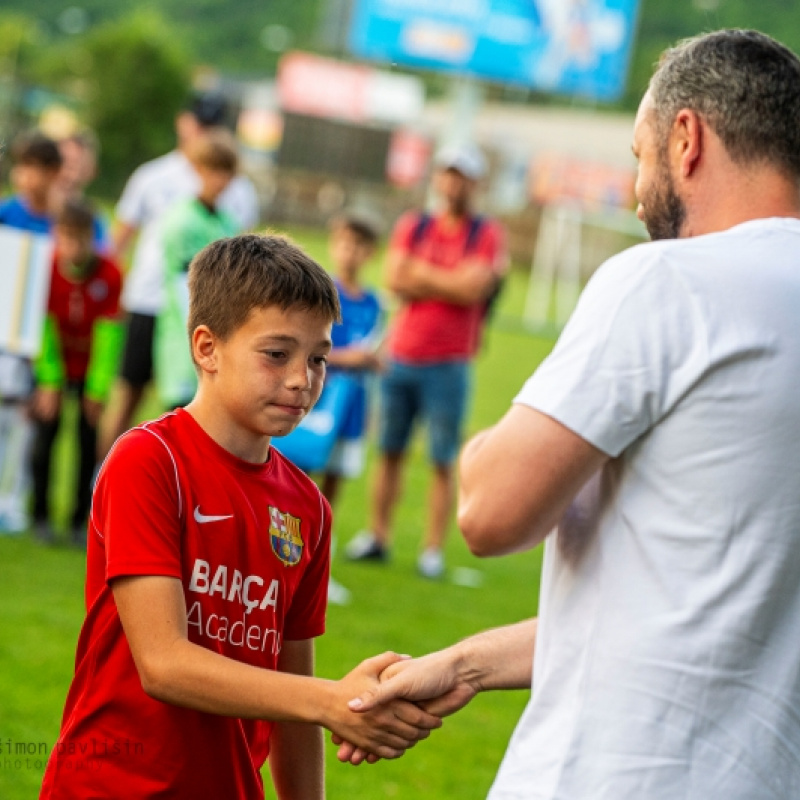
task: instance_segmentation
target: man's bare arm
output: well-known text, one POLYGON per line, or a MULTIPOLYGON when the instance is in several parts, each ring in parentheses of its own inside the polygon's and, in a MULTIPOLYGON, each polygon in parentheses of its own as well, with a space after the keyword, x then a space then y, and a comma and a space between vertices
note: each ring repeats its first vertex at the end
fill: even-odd
POLYGON ((135 225, 117 221, 114 227, 113 234, 113 248, 115 256, 118 260, 123 261, 127 251, 133 240, 138 232, 139 228, 135 225))
POLYGON ((458 522, 465 540, 473 553, 479 556, 500 555, 533 547, 540 543, 557 524, 573 499, 588 480, 607 460, 607 455, 552 418, 527 406, 515 404, 495 426, 478 434, 465 445, 460 458, 460 482, 458 506, 458 522))
POLYGON ((186 609, 182 586, 178 579, 158 576, 116 578, 112 587, 120 618, 145 692, 156 699, 206 712, 236 717, 268 719, 277 722, 300 722, 321 725, 381 757, 394 758, 441 723, 438 719, 407 703, 399 703, 364 721, 347 707, 347 701, 377 683, 379 674, 400 656, 386 654, 367 660, 338 682, 258 668, 220 655, 188 641, 186 609))

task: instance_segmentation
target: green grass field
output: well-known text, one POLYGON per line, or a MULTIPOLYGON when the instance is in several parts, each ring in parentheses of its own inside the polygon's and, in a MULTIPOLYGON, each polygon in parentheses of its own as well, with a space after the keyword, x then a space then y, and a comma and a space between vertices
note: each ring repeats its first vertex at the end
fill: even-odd
MULTIPOLYGON (((404 498, 397 511, 395 544, 390 565, 349 564, 339 556, 333 563, 334 576, 353 592, 351 605, 329 608, 327 633, 318 642, 317 674, 331 678, 341 676, 362 659, 388 649, 418 655, 441 647, 483 628, 515 621, 536 613, 540 551, 484 562, 471 556, 454 527, 447 548, 449 573, 445 582, 426 582, 415 575, 415 559, 425 516, 427 475, 423 440, 418 440, 412 450, 404 498), (452 579, 454 567, 478 571, 479 587, 458 586, 452 579)), ((83 617, 84 554, 65 546, 41 547, 27 537, 0 537, 0 799, 23 800, 37 796, 46 752, 55 740, 72 669, 77 636, 83 617), (14 752, 20 744, 31 754, 14 752)), ((481 696, 457 716, 447 719, 443 728, 400 760, 355 768, 337 763, 332 744, 327 747, 327 785, 330 798, 484 798, 526 697, 524 691, 481 696)), ((502 415, 520 386, 549 350, 553 341, 529 336, 503 322, 517 315, 524 291, 524 275, 511 276, 477 366, 469 432, 488 426, 502 415)), ((341 544, 365 523, 370 468, 375 455, 371 451, 365 476, 344 486, 333 531, 341 544)), ((59 443, 60 480, 55 488, 57 521, 66 519, 72 440, 65 434, 59 443)), ((324 238, 316 232, 296 231, 294 237, 325 264, 324 238)), ((377 262, 368 276, 378 281, 377 262)), ((152 402, 144 413, 159 413, 152 402)))

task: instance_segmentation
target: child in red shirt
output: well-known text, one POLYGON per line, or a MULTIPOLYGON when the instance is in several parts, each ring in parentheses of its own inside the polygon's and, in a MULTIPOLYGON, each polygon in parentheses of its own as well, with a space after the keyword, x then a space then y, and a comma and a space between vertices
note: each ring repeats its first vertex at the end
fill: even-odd
POLYGON ((96 464, 97 428, 114 376, 121 347, 122 334, 118 319, 122 276, 117 264, 93 250, 95 216, 90 206, 82 199, 67 200, 53 221, 54 257, 42 352, 34 364, 35 392, 33 398, 35 433, 32 461, 34 497, 34 535, 42 541, 53 541, 54 535, 50 520, 49 500, 53 446, 61 421, 64 393, 75 393, 79 402, 78 428, 79 460, 75 496, 71 520, 72 543, 83 545, 91 496, 91 483, 96 464))
POLYGON ((346 702, 377 683, 381 671, 400 657, 390 653, 365 662, 338 682, 313 678, 314 638, 324 631, 331 520, 329 505, 312 481, 271 446, 271 438, 293 430, 320 396, 331 346, 331 324, 340 317, 336 289, 323 269, 292 244, 278 237, 245 235, 212 242, 193 259, 189 272, 189 322, 191 352, 198 371, 198 391, 190 404, 120 436, 101 468, 93 498, 88 541, 86 593, 87 615, 78 645, 75 676, 67 698, 61 732, 46 769, 41 797, 52 800, 123 796, 128 800, 158 797, 264 800, 261 769, 267 758, 278 798, 320 800, 324 795, 322 726, 378 757, 397 757, 440 721, 405 700, 363 716, 350 711, 346 702))

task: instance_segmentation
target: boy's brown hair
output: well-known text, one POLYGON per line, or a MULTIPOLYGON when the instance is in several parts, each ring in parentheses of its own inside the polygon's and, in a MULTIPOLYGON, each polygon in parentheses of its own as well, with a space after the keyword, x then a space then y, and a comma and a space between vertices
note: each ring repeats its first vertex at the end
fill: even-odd
POLYGON ((12 159, 15 164, 37 166, 54 172, 60 169, 63 160, 57 144, 54 140, 38 131, 33 131, 19 136, 14 142, 12 149, 12 159))
POLYGON ((365 214, 349 211, 347 211, 335 217, 331 221, 329 226, 331 231, 344 230, 349 232, 364 244, 369 247, 373 247, 377 244, 379 237, 379 227, 377 222, 372 220, 365 214))
POLYGON ((79 198, 70 198, 65 201, 63 205, 54 218, 54 225, 78 232, 87 233, 94 231, 94 212, 90 203, 83 199, 79 198))
POLYGON ((187 156, 192 163, 216 171, 222 171, 235 174, 238 168, 238 153, 235 139, 231 133, 225 129, 217 128, 202 132, 188 147, 187 156))
POLYGON ((338 296, 333 280, 320 265, 284 236, 244 234, 219 240, 208 245, 195 256, 190 265, 188 278, 190 303, 187 327, 190 336, 199 325, 206 325, 219 339, 226 340, 243 324, 253 309, 276 306, 283 310, 298 308, 319 314, 337 323, 341 318, 338 296))

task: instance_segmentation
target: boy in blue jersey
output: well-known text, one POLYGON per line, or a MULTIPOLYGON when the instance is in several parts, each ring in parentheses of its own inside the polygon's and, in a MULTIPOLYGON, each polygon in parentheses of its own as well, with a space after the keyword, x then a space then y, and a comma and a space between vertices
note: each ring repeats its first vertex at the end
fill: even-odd
MULTIPOLYGON (((29 457, 33 432, 27 409, 33 386, 29 359, 0 350, 0 533, 21 533, 29 526, 27 507, 30 480, 29 457)), ((52 190, 62 164, 62 158, 56 142, 38 132, 22 135, 12 146, 13 166, 11 172, 11 181, 16 193, 0 202, 0 224, 37 234, 49 235, 52 222, 52 190)))
MULTIPOLYGON (((368 401, 367 382, 370 374, 380 370, 382 365, 378 352, 383 324, 383 312, 377 294, 361 284, 361 271, 373 254, 378 240, 378 231, 374 224, 365 218, 349 213, 335 219, 331 227, 329 249, 335 284, 339 297, 342 321, 333 326, 332 335, 333 348, 329 356, 329 380, 339 372, 350 382, 350 398, 339 435, 323 473, 320 489, 333 507, 343 479, 358 477, 364 468, 364 434, 366 426, 368 401)), ((328 601, 342 605, 349 602, 350 592, 331 576, 328 589, 328 601)))
POLYGON ((52 221, 52 191, 62 165, 62 157, 56 142, 39 132, 33 132, 23 136, 14 143, 12 150, 13 166, 11 172, 11 181, 16 193, 0 202, 0 224, 40 234, 49 234, 52 221))
POLYGON ((333 221, 329 249, 341 309, 342 321, 334 325, 332 332, 333 349, 329 355, 330 375, 345 374, 352 383, 351 395, 337 441, 323 475, 321 490, 332 506, 337 498, 342 478, 356 478, 363 470, 364 454, 364 434, 366 426, 368 398, 367 383, 369 375, 381 369, 381 361, 378 352, 382 328, 383 314, 378 295, 361 283, 361 272, 375 251, 378 235, 375 225, 369 220, 351 213, 333 221))

